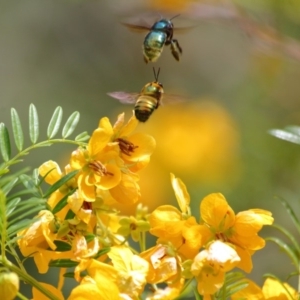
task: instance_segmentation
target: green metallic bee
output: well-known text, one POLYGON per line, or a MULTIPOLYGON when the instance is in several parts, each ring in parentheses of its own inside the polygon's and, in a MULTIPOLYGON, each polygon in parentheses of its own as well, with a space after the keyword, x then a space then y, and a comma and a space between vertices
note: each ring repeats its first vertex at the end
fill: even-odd
POLYGON ((177 15, 170 19, 162 19, 154 23, 153 27, 123 23, 123 24, 131 29, 144 30, 148 30, 149 32, 145 37, 143 45, 143 50, 144 60, 146 63, 151 62, 155 62, 160 56, 162 52, 165 45, 170 46, 172 54, 178 62, 180 58, 180 54, 182 54, 182 49, 178 43, 177 39, 173 39, 174 26, 171 20, 180 15, 177 15))

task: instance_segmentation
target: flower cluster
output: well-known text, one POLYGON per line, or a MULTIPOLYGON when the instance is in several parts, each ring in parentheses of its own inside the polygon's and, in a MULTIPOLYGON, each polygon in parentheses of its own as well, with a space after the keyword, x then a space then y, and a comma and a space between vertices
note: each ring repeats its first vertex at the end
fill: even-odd
MULTIPOLYGON (((235 214, 222 194, 210 194, 200 202, 200 221, 191 214, 189 194, 184 183, 171 173, 171 182, 180 209, 170 205, 161 205, 149 214, 146 208, 138 204, 135 216, 119 216, 113 208, 114 203, 136 203, 140 197, 138 182, 138 171, 146 166, 155 147, 155 140, 150 136, 141 133, 131 134, 138 123, 134 116, 125 125, 123 113, 113 127, 107 118, 102 118, 97 129, 93 133, 87 145, 79 148, 71 154, 70 162, 63 173, 55 162, 49 160, 39 168, 39 173, 46 182, 52 186, 73 172, 77 174, 68 180, 50 195, 47 202, 49 209, 40 211, 37 221, 29 228, 20 232, 18 242, 21 251, 24 256, 32 256, 40 273, 45 273, 55 261, 61 267, 58 288, 40 283, 59 299, 63 299, 62 292, 68 265, 60 264, 62 261, 72 263, 75 268, 72 276, 79 283, 71 292, 69 300, 96 298, 97 299, 137 299, 144 293, 147 300, 162 299, 173 299, 180 296, 192 279, 196 280, 198 293, 208 300, 224 286, 225 274, 237 267, 249 273, 252 268, 252 255, 258 250, 264 247, 266 241, 257 235, 264 225, 270 225, 274 221, 269 211, 253 209, 235 214), (157 238, 156 245, 147 249, 145 241, 146 231, 157 238), (128 238, 139 243, 140 253, 129 247, 128 238)), ((40 291, 33 287, 33 299, 42 299, 40 291)))

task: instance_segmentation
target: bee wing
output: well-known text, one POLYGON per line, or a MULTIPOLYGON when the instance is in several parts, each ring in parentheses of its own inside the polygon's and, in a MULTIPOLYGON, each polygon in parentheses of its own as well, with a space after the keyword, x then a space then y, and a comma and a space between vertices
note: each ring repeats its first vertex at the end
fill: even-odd
POLYGON ((115 91, 117 92, 113 92, 107 93, 107 95, 120 101, 121 103, 126 104, 134 104, 139 96, 139 94, 137 93, 129 93, 121 91, 115 91))
POLYGON ((191 100, 188 97, 177 95, 172 94, 168 94, 164 93, 162 99, 161 104, 179 104, 191 100))
POLYGON ((194 26, 192 25, 190 26, 184 27, 180 27, 174 26, 174 33, 178 34, 182 34, 187 32, 195 28, 196 26, 195 24, 194 26))
POLYGON ((130 29, 131 31, 135 31, 139 32, 144 31, 148 31, 152 28, 151 27, 150 25, 135 24, 125 23, 120 23, 130 29))

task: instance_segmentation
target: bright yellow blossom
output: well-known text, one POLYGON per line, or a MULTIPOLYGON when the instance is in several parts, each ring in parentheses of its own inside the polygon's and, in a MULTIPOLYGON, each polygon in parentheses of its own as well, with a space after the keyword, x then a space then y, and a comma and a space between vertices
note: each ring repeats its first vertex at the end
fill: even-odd
POLYGON ((143 133, 137 133, 131 134, 135 129, 139 123, 134 114, 129 120, 127 124, 124 124, 124 112, 118 116, 117 122, 114 124, 113 131, 112 142, 118 142, 119 147, 121 152, 121 157, 131 171, 136 172, 143 168, 147 165, 154 150, 156 145, 155 139, 151 136, 143 133))
POLYGON ((274 300, 272 299, 281 300, 295 300, 299 299, 299 295, 298 292, 287 283, 285 283, 281 284, 278 280, 271 278, 267 278, 263 285, 262 290, 264 296, 266 300, 274 300))
POLYGON ((216 239, 233 244, 241 260, 238 266, 240 268, 247 272, 250 272, 252 268, 252 264, 251 257, 254 252, 264 247, 266 242, 257 234, 261 229, 263 225, 270 225, 274 222, 270 212, 263 210, 254 209, 241 212, 235 215, 234 212, 227 202, 223 195, 219 193, 207 195, 200 204, 200 213, 204 224, 210 231, 210 240, 216 239))
POLYGON ((214 241, 209 245, 208 249, 201 251, 194 259, 191 269, 192 274, 195 276, 198 283, 197 287, 198 291, 201 295, 212 295, 215 293, 223 286, 225 277, 225 273, 233 269, 237 265, 240 260, 239 256, 233 248, 226 244, 220 241, 214 241))
POLYGON ((189 216, 190 210, 189 206, 190 198, 186 188, 183 182, 172 174, 171 175, 171 182, 179 205, 181 209, 181 212, 176 208, 170 205, 166 205, 160 206, 151 213, 149 217, 149 221, 151 226, 150 233, 158 237, 159 237, 157 243, 165 244, 170 242, 177 249, 178 253, 182 255, 183 259, 192 258, 198 253, 200 249, 207 241, 210 233, 207 227, 197 223, 195 217, 189 216))
POLYGON ((54 220, 54 216, 51 212, 46 210, 42 210, 39 214, 39 219, 28 228, 18 233, 18 236, 21 237, 18 241, 20 249, 23 255, 26 256, 28 255, 28 249, 32 247, 39 247, 45 249, 49 247, 53 250, 57 249, 55 244, 53 243, 56 238, 56 230, 54 220))
POLYGON ((111 251, 107 255, 111 260, 113 265, 118 272, 118 286, 121 293, 129 296, 134 299, 141 295, 142 292, 146 283, 146 278, 148 274, 149 270, 149 265, 147 261, 137 255, 134 255, 128 247, 124 246, 115 246, 111 248, 111 251))
POLYGON ((89 260, 87 271, 88 275, 83 278, 78 286, 73 289, 70 296, 67 300, 83 300, 90 299, 113 300, 121 300, 120 293, 117 283, 118 273, 114 267, 104 263, 94 260, 89 260))
POLYGON ((157 243, 166 244, 170 242, 185 259, 189 258, 192 259, 198 252, 202 246, 206 243, 207 239, 208 231, 206 227, 198 224, 197 223, 194 217, 189 217, 187 220, 183 219, 181 212, 176 208, 170 205, 164 205, 159 207, 150 214, 149 218, 150 226, 151 226, 150 233, 158 237, 157 243))
POLYGON ((73 169, 82 170, 78 176, 78 184, 79 190, 85 200, 93 202, 97 196, 103 197, 106 193, 102 191, 109 191, 108 194, 118 202, 131 204, 137 202, 140 198, 140 191, 137 182, 139 178, 135 173, 147 165, 154 150, 155 146, 155 140, 149 135, 138 133, 130 135, 138 123, 134 115, 124 126, 124 114, 120 114, 114 126, 113 127, 107 118, 102 118, 97 129, 93 133, 86 149, 80 148, 73 152, 71 157, 70 164, 73 169))
POLYGON ((245 299, 254 300, 298 300, 298 294, 296 290, 292 288, 289 284, 285 283, 281 283, 277 280, 272 278, 267 278, 264 283, 262 289, 251 280, 247 280, 248 286, 232 295, 231 298, 233 300, 245 299))
POLYGON ((148 261, 149 265, 149 272, 147 278, 147 282, 153 284, 157 284, 163 282, 170 282, 175 281, 180 278, 181 273, 180 258, 175 256, 170 255, 168 247, 164 245, 159 244, 141 253, 140 256, 144 259, 148 261))

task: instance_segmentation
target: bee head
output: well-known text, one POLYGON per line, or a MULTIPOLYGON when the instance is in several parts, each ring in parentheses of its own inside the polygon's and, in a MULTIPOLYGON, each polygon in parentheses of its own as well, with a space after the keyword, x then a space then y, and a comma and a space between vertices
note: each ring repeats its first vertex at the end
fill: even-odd
POLYGON ((155 23, 154 24, 151 29, 153 30, 157 30, 165 32, 170 30, 170 29, 172 30, 174 26, 173 25, 172 21, 167 19, 162 19, 160 20, 155 23))

